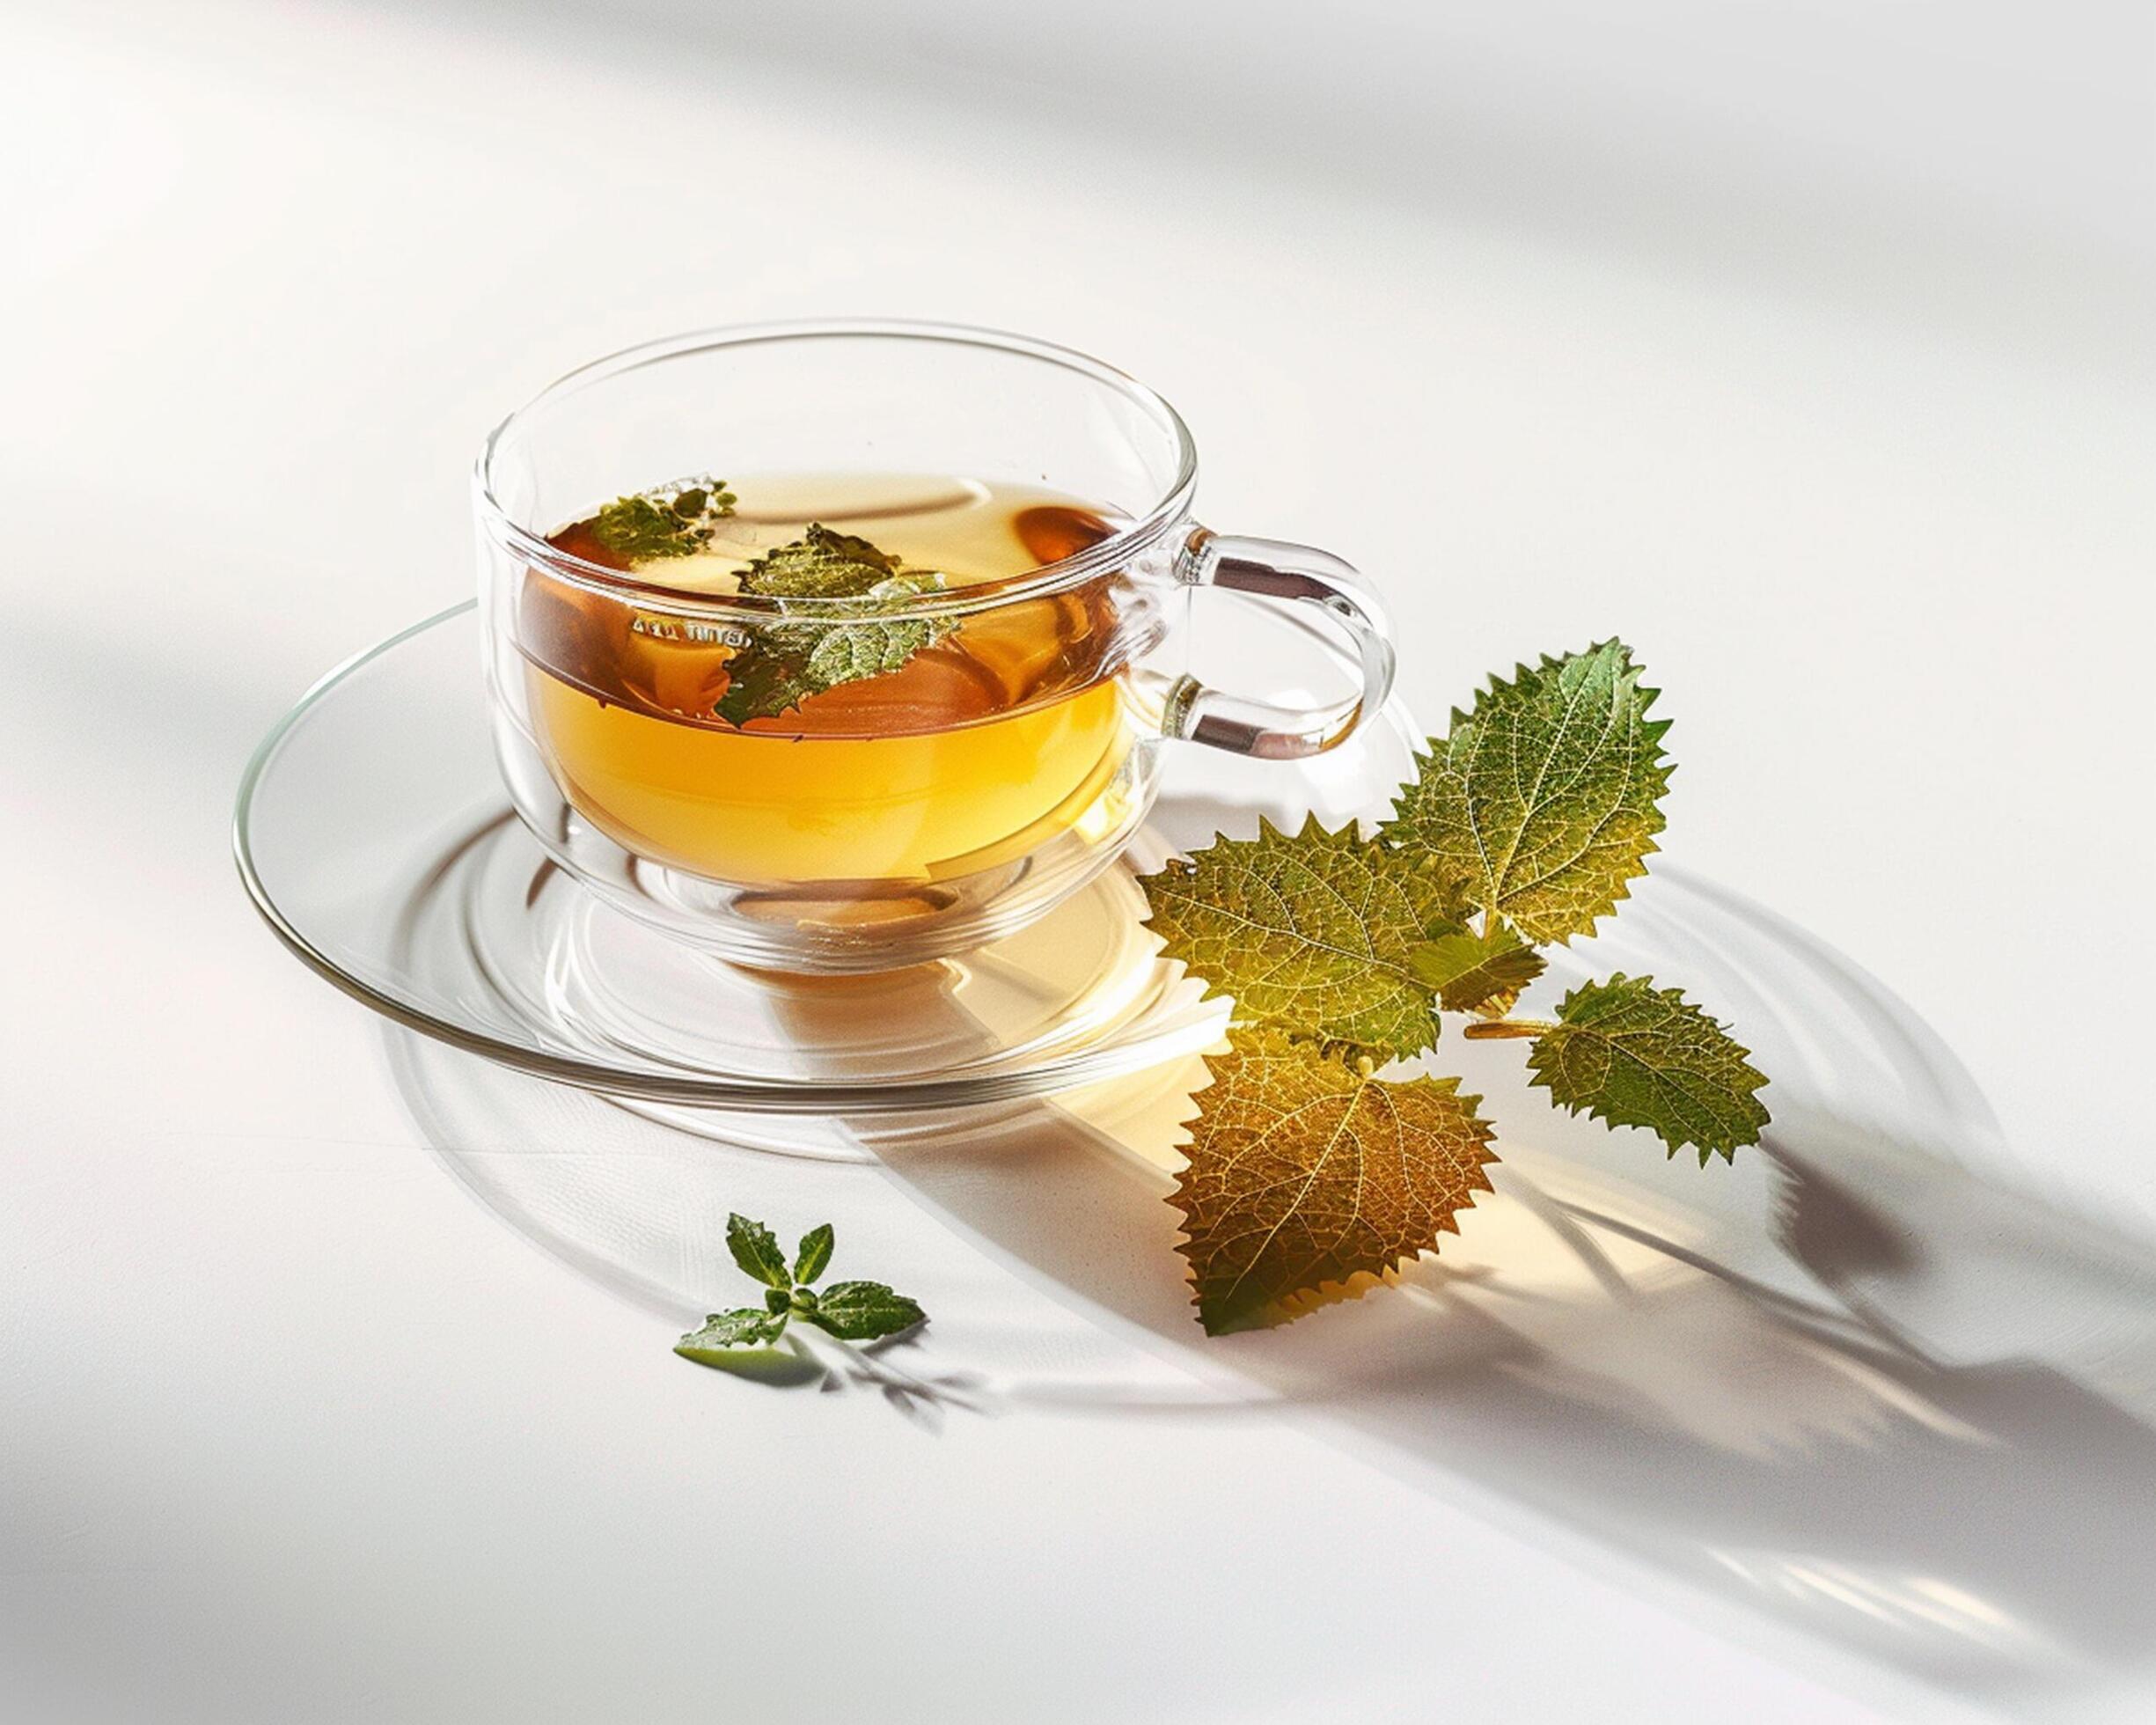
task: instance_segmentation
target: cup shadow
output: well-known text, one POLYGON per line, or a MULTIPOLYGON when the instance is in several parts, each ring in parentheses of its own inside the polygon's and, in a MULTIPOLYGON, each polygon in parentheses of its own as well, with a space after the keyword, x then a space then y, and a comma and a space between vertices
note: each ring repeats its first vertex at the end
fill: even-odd
POLYGON ((1775 1125, 1757 1152, 1705 1171, 1552 1112, 1521 1086, 1516 1047, 1447 1044, 1445 1065, 1489 1097, 1507 1158, 1461 1235, 1375 1297, 1328 1307, 1287 1328, 1207 1341, 1194 1325, 1168 1194, 1202 1069, 1194 1064, 1056 1098, 907 1122, 847 1122, 866 1163, 814 1162, 739 1148, 719 1116, 700 1134, 391 1031, 392 1061, 410 1110, 451 1171, 510 1225, 610 1290, 686 1324, 730 1278, 720 1239, 728 1208, 839 1215, 893 1263, 949 1262, 953 1232, 980 1247, 979 1299, 950 1331, 986 1364, 939 1371, 936 1326, 849 1378, 851 1362, 825 1359, 806 1382, 875 1391, 928 1426, 957 1409, 1304 1419, 1433 1493, 1475 1502, 1529 1531, 1588 1546, 1940 1688, 2003 1706, 2128 1678, 2152 1661, 2147 1603, 2156 1575, 2156 1244, 2113 1220, 2079 1214, 2026 1190, 1969 1075, 1905 1005, 1840 954, 1757 907, 1699 882, 1668 876, 1646 884, 1622 935, 1593 943, 1580 962, 1660 971, 1734 1017, 1773 1076, 1775 1125), (1006 1271, 1086 1322, 1103 1351, 1047 1373, 994 1328, 1010 1297, 1006 1271))

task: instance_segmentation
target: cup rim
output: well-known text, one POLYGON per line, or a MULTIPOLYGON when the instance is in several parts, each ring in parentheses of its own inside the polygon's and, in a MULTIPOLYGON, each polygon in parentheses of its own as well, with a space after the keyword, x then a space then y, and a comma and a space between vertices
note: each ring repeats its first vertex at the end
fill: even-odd
MULTIPOLYGON (((1178 465, 1175 477, 1143 514, 1079 553, 1010 577, 903 598, 898 607, 908 614, 975 610, 986 604, 1053 592, 1122 568, 1189 510, 1197 477, 1196 446, 1186 422, 1165 398, 1129 374, 1079 350, 1009 331, 932 320, 851 317, 765 321, 710 327, 638 343, 584 363, 561 376, 506 415, 487 436, 473 470, 475 506, 483 529, 512 554, 545 567, 549 575, 605 597, 624 600, 656 599, 675 613, 697 615, 770 614, 780 604, 759 595, 686 593, 564 552, 513 518, 494 491, 494 466, 503 441, 526 416, 550 402, 635 369, 713 349, 776 341, 866 337, 942 342, 1017 355, 1062 367, 1115 390, 1164 422, 1175 440, 1178 465)), ((787 598, 782 608, 792 613, 850 606, 846 598, 787 598)))

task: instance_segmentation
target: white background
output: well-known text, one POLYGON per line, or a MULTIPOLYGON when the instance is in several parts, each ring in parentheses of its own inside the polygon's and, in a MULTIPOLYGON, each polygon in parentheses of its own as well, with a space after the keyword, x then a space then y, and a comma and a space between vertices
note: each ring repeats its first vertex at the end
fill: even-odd
MULTIPOLYGON (((1013 327, 1103 355, 1164 391, 1198 433, 1209 523, 1328 545, 1374 574, 1401 615, 1408 694, 1432 720, 1492 666, 1622 631, 1664 686, 1681 772, 1667 850, 1815 930, 1890 981, 1969 1066, 2035 1178, 2117 1215, 2156 1216, 2156 1163, 2144 1113, 2150 933, 2152 26, 2128 7, 1645 4, 920 6, 209 4, 0 11, 0 761, 5 948, 0 972, 0 1701, 33 1718, 735 1717, 767 1695, 837 1717, 1751 1716, 2020 1708, 1764 1626, 1737 1601, 1640 1588, 1617 1561, 1287 1420, 959 1413, 926 1430, 870 1396, 782 1395, 680 1365, 664 1322, 530 1250, 447 1178, 398 1100, 376 1026, 285 958, 243 903, 224 849, 230 793, 252 743, 323 667, 466 590, 465 469, 486 426, 568 365, 671 329, 773 316, 872 312, 1013 327)), ((915 1281, 990 1276, 982 1310, 1073 1311, 924 1222, 915 1281)))

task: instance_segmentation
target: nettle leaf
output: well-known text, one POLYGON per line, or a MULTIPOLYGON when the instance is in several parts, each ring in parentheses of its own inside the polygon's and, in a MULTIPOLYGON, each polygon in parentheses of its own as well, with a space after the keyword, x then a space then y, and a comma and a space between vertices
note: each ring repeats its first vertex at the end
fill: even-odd
POLYGON ((715 521, 733 514, 737 499, 723 481, 702 474, 618 499, 598 511, 589 523, 591 533, 607 550, 630 563, 692 554, 710 541, 715 521))
POLYGON ((816 1296, 813 1303, 796 1306, 796 1315, 844 1340, 857 1341, 875 1340, 897 1333, 925 1321, 926 1315, 918 1303, 882 1283, 864 1280, 834 1283, 816 1296))
POLYGON ((836 532, 820 524, 811 524, 801 539, 775 548, 751 562, 739 575, 739 591, 746 594, 787 598, 844 598, 862 596, 900 573, 898 561, 864 539, 836 532))
POLYGON ((728 683, 713 708, 715 716, 738 728, 754 717, 775 717, 791 710, 819 690, 808 674, 807 659, 813 651, 816 630, 810 625, 805 639, 790 640, 786 624, 767 625, 752 642, 737 648, 726 664, 728 683))
POLYGON ((889 620, 851 622, 822 629, 808 656, 806 679, 818 692, 898 670, 915 654, 939 641, 949 629, 934 619, 895 619, 889 620))
POLYGON ((715 716, 737 727, 752 718, 781 716, 816 694, 899 669, 920 652, 947 639, 958 627, 952 616, 906 615, 909 600, 945 589, 943 576, 931 570, 894 573, 896 563, 863 540, 811 528, 847 548, 842 553, 810 547, 794 565, 775 562, 796 547, 780 547, 743 574, 743 591, 820 599, 813 616, 800 613, 759 626, 727 662, 728 684, 714 708, 715 716), (879 562, 860 562, 852 547, 879 562))
POLYGON ((1385 831, 1390 840, 1431 856, 1477 907, 1503 915, 1531 942, 1564 942, 1583 934, 1627 895, 1665 823, 1658 804, 1672 770, 1661 745, 1668 723, 1646 718, 1658 692, 1645 688, 1626 646, 1613 639, 1582 653, 1519 667, 1514 681, 1493 680, 1468 713, 1455 712, 1451 731, 1402 797, 1385 831))
POLYGON ((1500 1017, 1514 1005, 1522 991, 1543 973, 1546 961, 1501 920, 1488 932, 1450 932, 1411 950, 1408 966, 1419 981, 1436 993, 1444 1010, 1477 1012, 1487 1017, 1500 1017))
POLYGON ((1432 935, 1456 930, 1445 884, 1420 858, 1360 840, 1353 826, 1328 833, 1313 816, 1291 837, 1263 821, 1257 840, 1221 840, 1142 881, 1167 956, 1180 959, 1215 993, 1234 995, 1238 1018, 1397 1059, 1431 1046, 1438 1029, 1428 987, 1414 974, 1410 955, 1432 935))
POLYGON ((796 1284, 804 1285, 815 1281, 828 1266, 835 1245, 835 1232, 831 1223, 825 1223, 810 1231, 800 1242, 792 1274, 796 1284))
POLYGON ((1716 1153, 1734 1161, 1734 1149, 1756 1142, 1771 1115, 1755 1094, 1768 1082, 1723 1026, 1674 989, 1655 989, 1651 979, 1619 975, 1577 987, 1558 1006, 1558 1023, 1537 1037, 1528 1060, 1534 1080, 1572 1112, 1656 1132, 1674 1155, 1678 1147, 1697 1147, 1702 1166, 1716 1153))
POLYGON ((753 1279, 773 1288, 786 1289, 792 1286, 792 1278, 775 1236, 768 1227, 736 1213, 729 1215, 726 1230, 727 1244, 738 1267, 753 1279))
POLYGON ((1489 1186, 1492 1128, 1475 1112, 1480 1098, 1458 1095, 1458 1079, 1382 1080, 1338 1057, 1275 1031, 1236 1034, 1230 1053, 1211 1059, 1214 1083, 1200 1095, 1201 1111, 1173 1201, 1184 1215, 1187 1241, 1179 1249, 1189 1262, 1200 1323, 1213 1335, 1265 1325, 1294 1315, 1295 1303, 1333 1293, 1360 1294, 1356 1278, 1379 1276, 1436 1245, 1441 1231, 1458 1231, 1455 1215, 1489 1186))
POLYGON ((787 1325, 787 1316, 751 1307, 708 1316, 702 1328, 680 1337, 673 1351, 699 1363, 708 1363, 736 1348, 767 1346, 780 1339, 787 1325))

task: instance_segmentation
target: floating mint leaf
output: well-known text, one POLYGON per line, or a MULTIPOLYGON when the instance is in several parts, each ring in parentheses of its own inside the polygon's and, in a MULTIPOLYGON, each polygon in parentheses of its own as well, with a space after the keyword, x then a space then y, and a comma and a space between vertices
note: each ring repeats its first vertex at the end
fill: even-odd
MULTIPOLYGON (((808 657, 806 679, 818 692, 898 670, 915 654, 942 638, 935 619, 894 619, 844 623, 823 629, 808 657)), ((884 584, 863 602, 900 598, 908 591, 927 591, 895 582, 884 584)))
POLYGON ((1456 710, 1451 731, 1402 797, 1383 833, 1389 841, 1431 857, 1474 906, 1507 919, 1531 942, 1563 942, 1587 933, 1627 894, 1665 823, 1658 804, 1672 771, 1661 745, 1668 723, 1645 717, 1657 693, 1643 687, 1627 648, 1613 639, 1581 653, 1519 668, 1513 682, 1494 679, 1466 715, 1456 710))
POLYGON ((821 630, 815 625, 796 626, 774 623, 764 625, 750 642, 737 648, 726 665, 728 682, 713 709, 715 716, 738 728, 755 717, 777 716, 793 709, 819 689, 809 675, 808 662, 821 630))
POLYGON ((609 551, 630 563, 687 555, 701 548, 713 537, 713 523, 732 514, 737 500, 723 481, 699 476, 620 498, 599 510, 589 523, 591 534, 609 551))
POLYGON ((752 1278, 769 1287, 783 1290, 791 1288, 792 1279, 776 1238, 769 1228, 737 1213, 729 1215, 726 1230, 727 1244, 737 1266, 752 1278))
POLYGON ((916 1303, 877 1281, 855 1281, 835 1283, 822 1291, 813 1307, 797 1308, 796 1315, 844 1340, 857 1341, 874 1340, 899 1332, 924 1321, 926 1315, 916 1303))
POLYGON ((740 591, 745 594, 783 598, 845 598, 862 596, 899 573, 899 562, 864 539, 836 532, 820 524, 811 524, 801 539, 775 548, 751 562, 740 574, 740 591))
POLYGON ((680 1338, 673 1351, 699 1363, 711 1363, 734 1348, 766 1346, 781 1338, 788 1322, 787 1316, 751 1308, 709 1315, 702 1327, 680 1338))
POLYGON ((1291 836, 1262 821, 1255 840, 1221 839, 1143 880, 1153 925, 1170 958, 1181 959, 1215 992, 1234 995, 1239 1018, 1393 1058, 1408 1056, 1431 1046, 1438 1031, 1428 987, 1412 971, 1409 955, 1434 934, 1457 930, 1445 883, 1420 857, 1362 840, 1352 826, 1330 833, 1312 816, 1291 836))
POLYGON ((1673 988, 1657 990, 1650 978, 1619 975, 1577 987, 1559 1004, 1557 1024, 1541 1033, 1528 1058, 1534 1081, 1573 1112, 1653 1131, 1670 1148, 1697 1147, 1703 1167, 1714 1153, 1734 1161, 1734 1149, 1756 1142, 1771 1116, 1755 1094, 1767 1081, 1722 1026, 1673 988))
POLYGON ((856 592, 827 590, 813 614, 790 614, 759 626, 727 662, 728 685, 713 708, 716 716, 737 727, 756 717, 779 717, 816 694, 899 669, 918 653, 946 639, 957 628, 954 618, 904 614, 911 599, 944 589, 943 576, 931 570, 880 576, 870 588, 856 592))
POLYGON ((828 1266, 834 1248, 835 1236, 833 1227, 828 1222, 810 1231, 801 1241, 793 1271, 794 1281, 798 1286, 814 1282, 828 1266))

